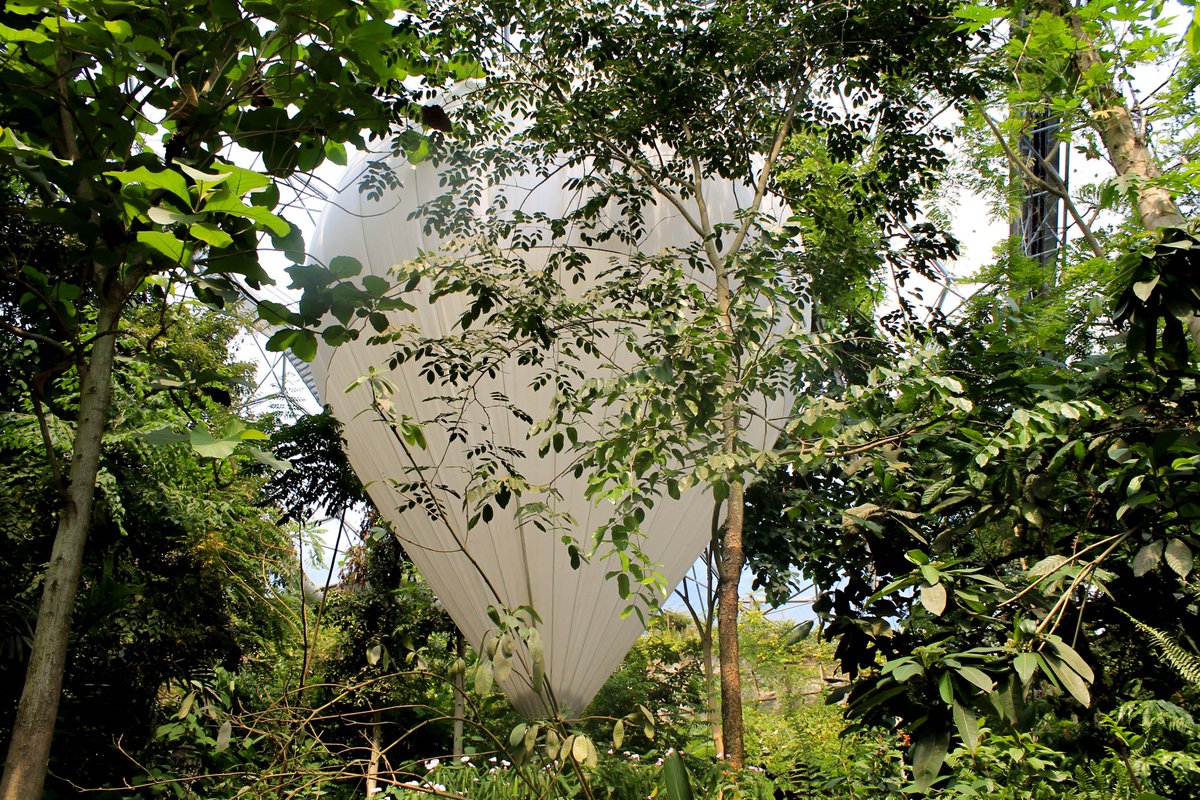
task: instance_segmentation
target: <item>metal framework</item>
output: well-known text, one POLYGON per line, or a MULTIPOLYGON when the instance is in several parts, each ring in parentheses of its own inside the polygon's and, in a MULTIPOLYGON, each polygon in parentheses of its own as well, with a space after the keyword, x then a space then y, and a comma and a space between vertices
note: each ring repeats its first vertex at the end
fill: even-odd
MULTIPOLYGON (((1020 237, 1023 255, 1038 261, 1050 279, 1046 282, 1052 286, 1058 254, 1065 241, 1065 232, 1062 223, 1065 218, 1062 197, 1031 181, 1024 181, 1025 188, 1019 214, 1015 215, 1010 225, 1011 236, 1020 237)), ((1030 119, 1030 129, 1021 138, 1018 144, 1018 153, 1041 183, 1059 187, 1065 192, 1066 188, 1065 169, 1060 169, 1060 156, 1064 149, 1058 135, 1060 126, 1056 117, 1038 116, 1030 119)), ((1067 156, 1061 156, 1064 163, 1067 156)))

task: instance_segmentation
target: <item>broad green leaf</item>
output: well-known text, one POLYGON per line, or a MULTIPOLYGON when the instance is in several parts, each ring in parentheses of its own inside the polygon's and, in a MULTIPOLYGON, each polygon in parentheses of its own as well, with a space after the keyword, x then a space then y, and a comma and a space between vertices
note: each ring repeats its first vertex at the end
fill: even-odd
POLYGON ((494 676, 492 663, 489 659, 481 658, 477 665, 475 677, 475 691, 479 696, 486 697, 491 693, 494 683, 494 676))
POLYGON ((1164 548, 1164 542, 1158 540, 1142 547, 1133 558, 1132 565, 1133 572, 1136 577, 1141 577, 1156 567, 1162 559, 1164 548))
POLYGON ((311 331, 287 328, 275 332, 268 340, 266 344, 266 349, 271 352, 279 352, 290 349, 296 357, 306 362, 310 362, 315 358, 317 346, 316 337, 311 331))
POLYGON ((371 295, 378 298, 384 295, 390 290, 391 286, 390 282, 386 279, 375 275, 366 275, 362 280, 363 288, 371 295))
POLYGON ((1040 661, 1058 681, 1063 688, 1085 707, 1090 705, 1090 693, 1086 682, 1069 666, 1053 654, 1042 653, 1040 661))
POLYGON ((48 36, 40 31, 26 28, 13 28, 0 22, 0 41, 4 41, 16 43, 23 42, 34 44, 39 44, 51 41, 48 36))
POLYGON ((954 683, 950 672, 943 672, 938 680, 939 697, 948 705, 954 701, 954 683))
POLYGON ((625 730, 625 725, 623 720, 617 720, 614 726, 612 739, 614 749, 621 749, 624 740, 625 730))
POLYGON ((920 601, 927 611, 935 616, 940 616, 945 610, 947 602, 947 592, 945 587, 942 583, 932 584, 925 583, 921 588, 920 601))
POLYGON ((362 263, 357 259, 350 256, 339 255, 332 258, 328 264, 328 269, 336 278, 343 279, 351 278, 361 273, 362 269, 362 263))
POLYGON ((664 780, 666 787, 666 793, 669 800, 695 800, 686 768, 678 752, 671 752, 664 760, 663 768, 664 780))
POLYGON ((991 693, 995 687, 995 682, 985 673, 975 667, 965 666, 961 666, 954 669, 960 676, 977 687, 985 693, 991 693))
POLYGON ((123 185, 140 184, 152 189, 160 189, 168 192, 184 203, 190 208, 192 203, 187 183, 183 175, 171 169, 165 169, 159 172, 153 172, 145 167, 139 167, 133 170, 104 172, 104 175, 114 178, 123 185))
POLYGON ((545 648, 540 632, 535 628, 530 628, 527 637, 526 643, 532 663, 532 687, 535 692, 540 692, 544 678, 545 664, 545 648))
POLYGON ((1014 658, 1013 665, 1022 683, 1028 685, 1031 678, 1037 667, 1038 660, 1036 654, 1032 653, 1020 653, 1014 658))
POLYGON ((1140 300, 1144 302, 1148 301, 1159 281, 1161 277, 1157 275, 1148 280, 1135 282, 1132 287, 1132 291, 1140 300))
POLYGON ((919 662, 915 662, 905 664, 895 669, 892 673, 897 681, 902 683, 906 682, 913 677, 924 673, 924 668, 919 662))
POLYGON ((953 706, 953 716, 961 739, 969 751, 973 753, 979 741, 979 732, 978 721, 974 712, 960 703, 956 701, 953 706))
POLYGON ((281 472, 285 472, 292 469, 292 463, 278 458, 274 455, 261 449, 253 447, 246 448, 251 456, 264 465, 281 472))
POLYGON ((217 752, 221 752, 228 748, 230 744, 232 733, 232 726, 230 721, 226 719, 220 727, 215 741, 214 750, 217 752))
POLYGON ((1068 558, 1060 554, 1054 554, 1040 560, 1029 569, 1029 575, 1036 578, 1051 574, 1068 562, 1068 558))
POLYGON ((914 783, 917 790, 923 792, 928 791, 936 780, 949 749, 950 731, 944 728, 935 728, 928 722, 918 733, 910 751, 912 762, 914 783))
POLYGON ((1191 572, 1193 568, 1193 554, 1191 548, 1180 539, 1173 538, 1166 543, 1164 557, 1167 564, 1180 578, 1186 578, 1191 572))
POLYGON ((195 692, 189 692, 184 699, 177 714, 177 719, 182 719, 186 718, 191 709, 196 697, 195 692))
POLYGON ((236 197, 226 193, 223 193, 210 199, 201 210, 206 213, 223 213, 249 220, 278 236, 287 236, 291 230, 290 224, 282 218, 262 207, 247 205, 236 197))
POLYGON ((1081 656, 1058 636, 1050 636, 1046 639, 1056 652, 1059 658, 1067 664, 1086 681, 1090 682, 1094 680, 1094 674, 1092 669, 1081 656))
POLYGON ((236 450, 240 440, 236 439, 215 439, 205 428, 199 427, 190 432, 189 439, 192 450, 199 455, 207 458, 222 459, 232 456, 236 450))
POLYGON ((161 428, 143 434, 143 439, 149 443, 157 446, 170 445, 182 443, 189 441, 188 434, 174 431, 168 428, 161 428))
POLYGON ((162 206, 157 206, 150 208, 147 212, 147 216, 151 221, 161 225, 185 224, 190 225, 198 221, 200 217, 193 214, 187 214, 162 206))
POLYGON ((509 745, 514 748, 523 742, 528 726, 527 724, 522 722, 517 724, 510 732, 509 741, 509 745))
POLYGON ((137 240, 159 253, 165 256, 173 262, 179 264, 185 263, 188 249, 185 243, 172 234, 159 231, 139 231, 136 236, 137 240))
POLYGON ((211 223, 196 223, 189 226, 189 233, 195 238, 214 248, 224 248, 233 244, 233 238, 227 233, 211 223))
POLYGON ((577 762, 582 764, 588 760, 589 751, 588 744, 588 740, 586 736, 580 734, 575 736, 572 743, 571 754, 572 758, 577 762))

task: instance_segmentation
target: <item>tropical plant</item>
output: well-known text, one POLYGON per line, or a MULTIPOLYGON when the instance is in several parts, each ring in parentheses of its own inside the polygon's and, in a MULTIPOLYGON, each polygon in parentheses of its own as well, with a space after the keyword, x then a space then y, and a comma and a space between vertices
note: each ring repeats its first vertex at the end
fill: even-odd
MULTIPOLYGON (((46 7, 28 3, 8 7, 0 31, 0 74, 7 90, 0 102, 0 159, 39 194, 23 212, 59 228, 75 248, 76 258, 41 264, 35 251, 5 262, 5 282, 18 288, 22 312, 45 323, 35 330, 6 319, 7 333, 59 351, 60 360, 42 380, 66 374, 77 406, 71 456, 58 483, 63 498, 18 715, 12 731, 0 797, 37 797, 44 779, 70 633, 70 619, 92 517, 103 436, 111 414, 115 350, 130 309, 142 303, 165 304, 183 289, 214 304, 269 281, 257 254, 258 238, 269 232, 275 244, 302 259, 302 247, 292 227, 271 211, 281 200, 276 179, 344 157, 344 143, 362 142, 364 129, 384 137, 395 122, 417 111, 401 81, 413 74, 438 72, 445 60, 427 49, 421 22, 402 2, 362 5, 332 0, 299 11, 267 2, 189 3, 139 7, 103 0, 82 0, 46 7), (229 163, 232 145, 259 155, 271 179, 229 163)), ((211 448, 213 436, 196 432, 198 446, 211 448)), ((52 459, 54 446, 46 436, 46 456, 52 459)), ((306 338, 291 344, 303 353, 306 338)))

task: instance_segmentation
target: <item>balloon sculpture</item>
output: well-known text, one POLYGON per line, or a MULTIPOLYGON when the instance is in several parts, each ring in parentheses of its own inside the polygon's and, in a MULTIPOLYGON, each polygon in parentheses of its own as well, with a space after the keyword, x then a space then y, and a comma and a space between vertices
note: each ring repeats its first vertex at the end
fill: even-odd
MULTIPOLYGON (((535 626, 544 650, 544 685, 535 688, 526 646, 521 644, 511 675, 500 682, 518 709, 528 717, 581 713, 644 629, 639 614, 626 614, 630 600, 619 595, 611 561, 597 558, 574 563, 561 531, 542 530, 513 502, 469 526, 470 478, 479 459, 507 452, 527 485, 543 487, 547 513, 574 523, 574 537, 586 549, 592 534, 612 512, 611 503, 585 499, 586 476, 573 475, 570 449, 537 455, 529 421, 545 417, 556 388, 538 382, 532 366, 512 362, 469 386, 474 402, 461 402, 428 379, 415 359, 387 368, 394 346, 368 345, 365 337, 337 347, 321 346, 313 370, 323 397, 343 424, 349 459, 411 558, 470 643, 479 648, 494 631, 497 609, 532 608, 539 619, 535 626), (390 420, 381 413, 369 383, 359 380, 373 369, 391 383, 390 420), (419 424, 423 443, 408 442, 393 432, 397 418, 419 424), (413 508, 413 492, 426 500, 413 508)), ((352 166, 321 219, 314 248, 322 264, 342 255, 359 260, 366 274, 381 276, 423 254, 438 253, 445 245, 415 211, 447 191, 445 170, 428 161, 415 165, 393 158, 389 165, 398 182, 369 193, 359 189, 368 160, 352 166)), ((642 551, 671 588, 683 577, 712 537, 714 504, 707 489, 693 488, 675 499, 663 496, 644 512, 642 551)), ((635 253, 654 254, 695 244, 695 233, 668 203, 645 205, 644 233, 637 242, 586 242, 593 269, 604 268, 635 253)), ((551 176, 507 177, 511 208, 560 220, 586 200, 585 190, 562 188, 578 170, 551 176)), ((391 313, 392 327, 409 326, 425 337, 451 336, 468 305, 459 294, 424 303, 417 290, 405 298, 417 308, 391 313)), ((709 212, 714 218, 733 220, 746 200, 745 189, 715 180, 707 188, 709 212)), ((576 366, 600 374, 622 367, 624 352, 610 352, 576 366)), ((519 256, 536 269, 544 265, 555 244, 521 249, 519 256)), ((776 411, 783 400, 761 401, 776 411)))

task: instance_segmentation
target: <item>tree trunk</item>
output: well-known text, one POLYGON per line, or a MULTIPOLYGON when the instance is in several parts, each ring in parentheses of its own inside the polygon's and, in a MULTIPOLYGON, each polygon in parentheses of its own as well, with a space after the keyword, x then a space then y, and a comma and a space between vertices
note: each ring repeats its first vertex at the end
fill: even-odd
MULTIPOLYGON (((454 711, 453 734, 453 753, 455 757, 461 757, 464 753, 464 721, 466 710, 466 701, 465 673, 460 671, 453 676, 454 711)), ((455 631, 455 653, 458 659, 464 659, 466 654, 465 638, 461 631, 455 631)))
POLYGON ((372 727, 370 737, 370 753, 366 778, 366 796, 370 798, 382 791, 378 786, 378 776, 382 753, 382 726, 380 712, 376 711, 372 715, 372 727))
POLYGON ((706 632, 701 632, 700 641, 702 664, 705 686, 706 710, 707 716, 715 751, 719 755, 723 755, 724 749, 720 716, 717 699, 712 632, 711 628, 706 632))
MULTIPOLYGON (((1186 219, 1167 188, 1157 183, 1162 173, 1146 141, 1139 133, 1125 99, 1110 79, 1096 83, 1085 96, 1092 110, 1091 125, 1098 133, 1118 176, 1137 178, 1137 210, 1143 226, 1149 231, 1185 225, 1186 219)), ((1071 57, 1078 75, 1106 73, 1100 53, 1068 0, 1048 0, 1046 7, 1050 12, 1066 19, 1079 45, 1071 57)), ((1200 348, 1200 317, 1190 312, 1183 320, 1195 346, 1200 348)))
MULTIPOLYGON (((1099 134, 1118 176, 1138 177, 1137 206, 1140 219, 1148 231, 1163 227, 1183 225, 1185 219, 1168 190, 1154 181, 1163 176, 1146 142, 1139 134, 1126 100, 1110 80, 1095 85, 1085 96, 1092 111, 1091 124, 1099 134)), ((1050 11, 1067 19, 1079 45, 1072 57, 1078 75, 1104 73, 1106 69, 1094 42, 1069 4, 1069 0, 1052 0, 1047 4, 1050 11)))
POLYGON ((730 483, 724 539, 720 563, 718 589, 718 627, 721 685, 721 723, 725 757, 730 766, 739 769, 744 766, 744 733, 741 696, 740 656, 738 634, 738 587, 745 560, 743 541, 744 487, 739 480, 730 483))
POLYGON ((117 328, 125 294, 102 280, 97 322, 97 335, 82 374, 78 418, 66 491, 44 583, 31 652, 0 785, 0 800, 34 800, 42 796, 66 663, 71 620, 90 523, 103 435, 111 397, 111 381, 117 328))

